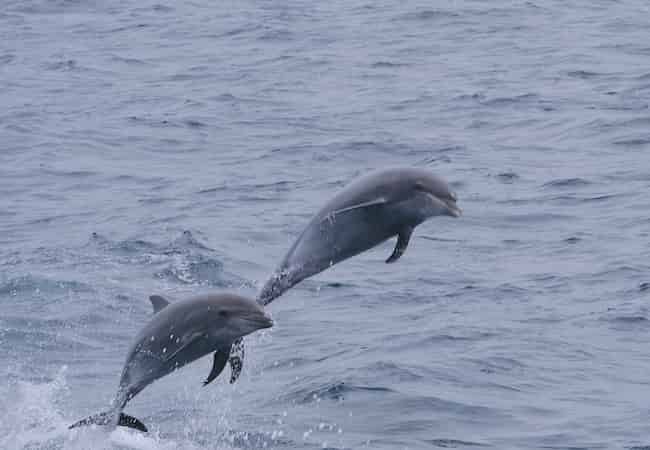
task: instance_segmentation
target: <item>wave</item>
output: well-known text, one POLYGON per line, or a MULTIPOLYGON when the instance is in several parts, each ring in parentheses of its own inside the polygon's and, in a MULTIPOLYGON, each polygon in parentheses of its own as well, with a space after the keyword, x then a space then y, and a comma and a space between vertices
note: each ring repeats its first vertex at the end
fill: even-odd
POLYGON ((587 186, 593 183, 583 178, 577 177, 571 178, 562 178, 551 181, 542 185, 543 188, 571 188, 587 186))
POLYGON ((486 446, 490 446, 487 444, 476 442, 468 441, 453 439, 432 439, 424 441, 436 447, 451 448, 465 447, 486 446))
POLYGON ((293 390, 291 393, 285 394, 284 398, 298 404, 306 404, 314 402, 318 402, 325 400, 340 401, 351 395, 356 394, 364 393, 372 395, 381 395, 387 393, 394 392, 389 388, 381 386, 375 386, 347 383, 344 381, 334 381, 318 385, 315 387, 307 387, 293 390))
POLYGON ((92 292, 93 288, 83 282, 64 280, 57 280, 31 275, 26 275, 10 279, 0 283, 0 295, 6 295, 15 296, 22 293, 37 294, 63 294, 71 292, 92 292))
POLYGON ((461 16, 461 14, 457 12, 438 9, 423 9, 419 11, 409 12, 396 17, 396 20, 403 21, 422 21, 429 22, 435 20, 446 20, 452 18, 456 18, 461 16))
POLYGON ((216 441, 211 434, 209 440, 202 438, 199 432, 192 432, 188 435, 177 438, 168 437, 155 430, 147 434, 120 427, 110 430, 100 427, 91 427, 69 430, 67 426, 87 411, 67 411, 71 392, 66 379, 67 367, 63 366, 47 381, 38 382, 10 380, 0 387, 0 413, 4 419, 0 423, 0 448, 8 450, 88 450, 173 450, 177 449, 192 450, 208 449, 227 450, 234 448, 257 448, 282 441, 272 439, 264 433, 236 432, 230 429, 224 430, 216 441))
POLYGON ((154 278, 161 279, 174 283, 185 285, 194 284, 224 288, 253 287, 253 283, 224 269, 224 263, 215 250, 204 244, 189 230, 184 230, 181 234, 167 243, 158 243, 138 238, 114 241, 98 233, 92 233, 87 248, 95 247, 100 253, 107 253, 116 257, 120 263, 158 267, 153 273, 154 278))

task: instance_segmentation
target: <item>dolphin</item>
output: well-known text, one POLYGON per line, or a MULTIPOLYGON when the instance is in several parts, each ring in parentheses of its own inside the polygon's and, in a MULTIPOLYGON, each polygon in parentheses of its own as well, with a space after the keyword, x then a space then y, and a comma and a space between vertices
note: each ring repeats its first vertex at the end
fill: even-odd
POLYGON ((456 203, 457 198, 446 182, 424 169, 416 168, 392 168, 371 173, 349 184, 322 208, 311 220, 293 244, 274 273, 263 287, 258 297, 258 302, 267 305, 297 283, 332 266, 337 263, 370 249, 392 237, 397 236, 395 248, 385 262, 392 263, 398 260, 405 251, 415 227, 431 217, 441 215, 460 217, 461 211, 456 203))
POLYGON ((112 426, 124 426, 147 432, 146 426, 139 420, 122 412, 127 403, 141 391, 156 380, 214 351, 214 359, 212 369, 203 384, 206 385, 215 379, 223 369, 228 360, 232 343, 257 330, 270 327, 274 324, 258 303, 253 300, 232 293, 217 293, 202 295, 172 303, 161 296, 153 294, 150 298, 154 311, 154 317, 138 334, 128 353, 121 376, 117 392, 109 410, 78 421, 68 428, 72 428, 92 424, 112 426))
MULTIPOLYGON (((445 181, 424 168, 398 167, 373 172, 352 182, 327 203, 310 221, 286 254, 278 267, 264 285, 257 298, 260 304, 267 305, 299 282, 328 268, 335 264, 372 248, 392 237, 397 236, 396 245, 385 263, 394 263, 404 254, 415 227, 433 216, 443 216, 460 217, 462 211, 457 205, 457 198, 445 181)), ((235 341, 231 352, 230 361, 232 370, 230 383, 234 382, 241 371, 244 354, 243 340, 235 341)))

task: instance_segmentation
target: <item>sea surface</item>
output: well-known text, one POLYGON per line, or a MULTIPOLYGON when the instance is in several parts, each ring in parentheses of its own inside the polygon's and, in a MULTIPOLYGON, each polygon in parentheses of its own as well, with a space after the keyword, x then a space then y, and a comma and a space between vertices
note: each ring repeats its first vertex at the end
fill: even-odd
POLYGON ((147 0, 3 0, 0 13, 0 449, 471 449, 649 449, 650 435, 650 3, 645 0, 508 1, 264 0, 163 2, 147 0), (404 256, 396 264, 384 264, 394 245, 390 241, 299 284, 268 307, 277 326, 246 339, 247 353, 242 379, 230 386, 227 372, 209 386, 201 387, 213 361, 207 357, 151 385, 125 408, 149 426, 149 435, 122 428, 66 430, 71 422, 106 408, 114 395, 126 353, 136 333, 152 316, 148 296, 156 292, 176 300, 207 291, 232 290, 253 297, 311 216, 346 183, 371 170, 391 166, 423 166, 452 183, 464 215, 460 218, 436 217, 418 227, 404 256))

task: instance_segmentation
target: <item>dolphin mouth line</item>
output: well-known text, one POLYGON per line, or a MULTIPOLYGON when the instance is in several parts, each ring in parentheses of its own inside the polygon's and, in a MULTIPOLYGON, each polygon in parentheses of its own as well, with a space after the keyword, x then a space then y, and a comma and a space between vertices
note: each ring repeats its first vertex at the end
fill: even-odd
POLYGON ((430 193, 427 193, 433 202, 438 205, 442 204, 446 209, 448 214, 453 217, 457 218, 462 215, 462 210, 456 205, 455 195, 449 199, 442 199, 430 193))
POLYGON ((257 326, 259 329, 270 328, 274 325, 274 323, 272 319, 266 315, 261 315, 263 316, 257 316, 247 317, 245 320, 257 326))

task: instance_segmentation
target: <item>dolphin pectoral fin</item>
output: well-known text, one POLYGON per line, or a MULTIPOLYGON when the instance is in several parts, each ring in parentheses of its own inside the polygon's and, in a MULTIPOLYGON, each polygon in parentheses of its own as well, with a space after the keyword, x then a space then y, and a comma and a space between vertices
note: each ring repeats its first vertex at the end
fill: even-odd
POLYGON ((405 227, 398 233, 398 237, 397 242, 394 249, 392 253, 389 257, 385 262, 388 263, 392 263, 398 260, 407 248, 409 241, 413 231, 413 227, 405 227))
POLYGON ((168 300, 163 297, 159 295, 153 295, 149 297, 149 298, 152 304, 154 310, 154 314, 158 312, 171 303, 168 300))
POLYGON ((243 367, 243 363, 245 351, 244 343, 242 337, 234 342, 231 348, 230 353, 229 363, 231 367, 230 385, 236 382, 240 375, 243 367))
POLYGON ((214 380, 223 370, 227 362, 229 357, 230 351, 229 349, 224 350, 220 349, 220 350, 215 351, 214 355, 213 364, 212 368, 207 378, 203 383, 203 386, 205 386, 214 380))
POLYGON ((333 211, 325 216, 321 221, 325 221, 334 219, 336 215, 351 211, 357 210, 369 207, 383 205, 387 203, 386 199, 382 197, 368 201, 356 204, 337 210, 333 211))

